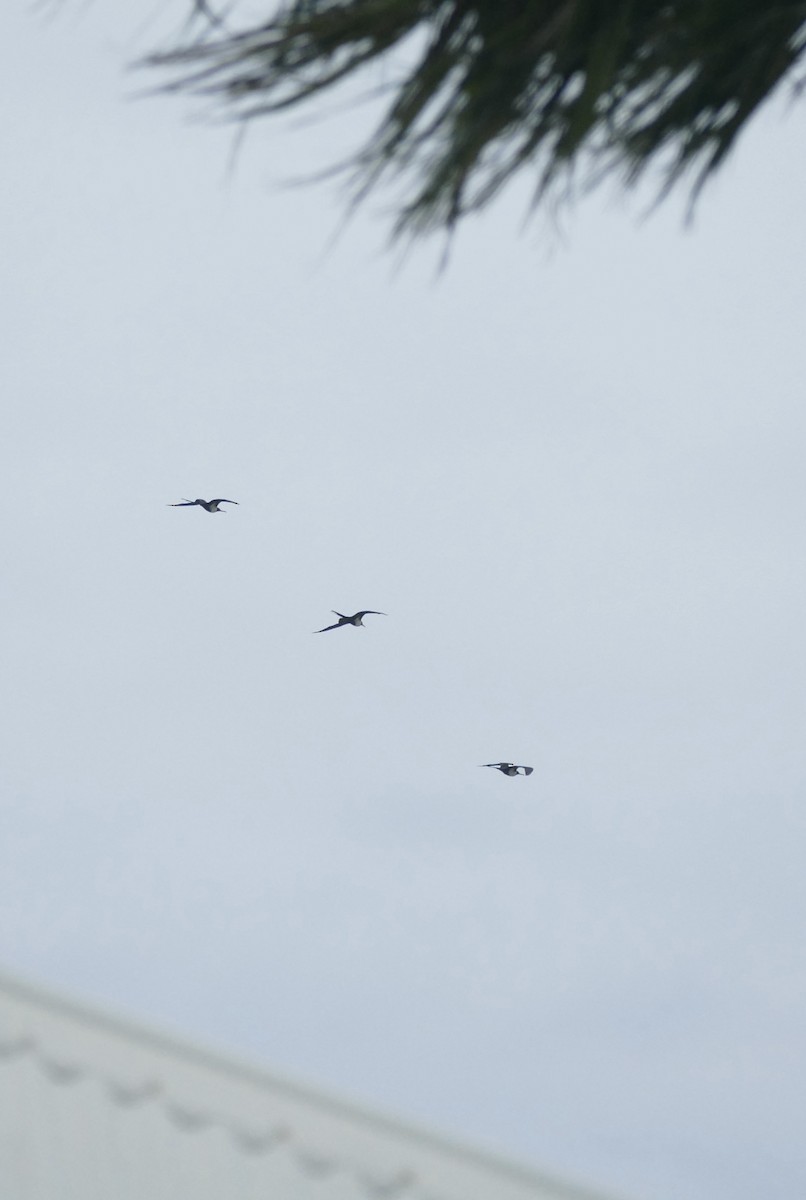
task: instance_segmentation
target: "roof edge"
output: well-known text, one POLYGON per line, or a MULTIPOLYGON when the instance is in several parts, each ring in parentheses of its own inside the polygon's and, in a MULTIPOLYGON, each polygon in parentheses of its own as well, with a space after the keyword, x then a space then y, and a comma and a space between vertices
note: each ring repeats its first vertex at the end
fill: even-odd
POLYGON ((274 1074, 271 1070, 225 1050, 207 1047, 172 1031, 140 1023, 138 1019, 115 1011, 108 1011, 94 1004, 9 973, 0 968, 0 990, 19 999, 86 1025, 97 1027, 147 1047, 165 1052, 225 1075, 234 1075, 247 1082, 307 1104, 333 1116, 351 1119, 383 1133, 405 1137, 428 1148, 469 1161, 528 1185, 552 1189, 569 1200, 616 1200, 613 1196, 585 1184, 573 1182, 510 1159, 497 1151, 481 1148, 384 1111, 374 1110, 350 1099, 344 1099, 313 1084, 302 1083, 274 1074))

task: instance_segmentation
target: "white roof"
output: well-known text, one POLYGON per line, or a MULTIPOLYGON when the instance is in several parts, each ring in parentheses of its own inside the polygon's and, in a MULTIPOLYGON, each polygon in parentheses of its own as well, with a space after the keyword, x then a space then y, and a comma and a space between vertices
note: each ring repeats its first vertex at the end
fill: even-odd
POLYGON ((329 1200, 605 1200, 587 1191, 273 1076, 264 1070, 165 1036, 0 975, 0 1195, 18 1200, 329 1200))

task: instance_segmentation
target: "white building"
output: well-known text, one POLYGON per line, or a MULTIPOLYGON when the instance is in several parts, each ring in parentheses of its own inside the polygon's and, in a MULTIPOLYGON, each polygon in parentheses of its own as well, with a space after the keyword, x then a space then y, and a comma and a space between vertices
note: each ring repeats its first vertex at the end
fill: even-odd
POLYGON ((5 1200, 605 1200, 588 1192, 276 1077, 263 1070, 144 1029, 0 975, 0 1199, 5 1200))

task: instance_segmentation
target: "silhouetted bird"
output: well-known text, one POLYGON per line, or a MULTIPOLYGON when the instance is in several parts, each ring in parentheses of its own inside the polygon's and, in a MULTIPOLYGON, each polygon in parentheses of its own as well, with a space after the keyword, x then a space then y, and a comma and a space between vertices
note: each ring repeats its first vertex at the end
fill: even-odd
POLYGON ((198 505, 204 508, 208 513, 217 513, 225 511, 219 508, 220 504, 225 503, 238 504, 238 502, 221 498, 212 499, 208 501, 200 498, 191 501, 185 499, 180 503, 168 505, 173 507, 194 506, 198 505))
POLYGON ((522 772, 526 777, 532 773, 534 768, 529 766, 518 765, 508 762, 481 764, 481 766, 495 768, 508 776, 513 777, 522 772))
POLYGON ((339 621, 314 632, 323 632, 348 625, 352 625, 356 627, 363 626, 363 617, 369 614, 376 615, 389 615, 375 610, 363 610, 350 616, 339 613, 335 610, 330 610, 339 617, 339 621))

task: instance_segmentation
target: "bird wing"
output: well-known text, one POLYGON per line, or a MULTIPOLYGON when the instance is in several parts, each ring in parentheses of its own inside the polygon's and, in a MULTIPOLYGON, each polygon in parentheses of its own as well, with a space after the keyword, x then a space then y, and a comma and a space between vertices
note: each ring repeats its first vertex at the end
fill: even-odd
POLYGON ((366 615, 389 615, 380 611, 376 610, 363 610, 353 615, 355 617, 362 617, 366 615))
POLYGON ((167 506, 179 507, 186 506, 195 506, 198 501, 183 501, 179 503, 174 503, 167 506))
POLYGON ((526 766, 519 766, 519 769, 523 770, 525 776, 527 776, 533 773, 534 768, 526 766))
POLYGON ((513 765, 513 764, 506 762, 499 762, 493 763, 481 764, 481 766, 488 767, 493 767, 498 768, 507 767, 513 765))
POLYGON ((214 504, 226 503, 239 504, 235 501, 222 498, 215 498, 208 502, 214 504))
POLYGON ((338 628, 343 627, 346 622, 342 621, 337 622, 314 632, 323 632, 338 628))

